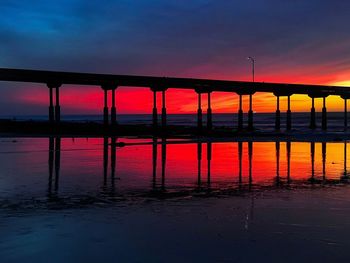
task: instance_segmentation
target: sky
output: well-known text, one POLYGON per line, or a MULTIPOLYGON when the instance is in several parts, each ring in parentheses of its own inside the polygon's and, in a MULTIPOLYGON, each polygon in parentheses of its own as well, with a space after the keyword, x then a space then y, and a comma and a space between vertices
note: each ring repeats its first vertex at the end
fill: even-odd
MULTIPOLYGON (((240 80, 251 80, 251 63, 246 58, 251 55, 256 60, 256 81, 292 83, 350 85, 350 2, 338 0, 246 0, 242 1, 234 0, 122 0, 118 1, 74 0, 49 1, 45 0, 20 1, 0 0, 0 7, 0 67, 101 73, 240 80)), ((46 114, 48 105, 48 89, 42 84, 0 82, 0 115, 46 114)), ((98 87, 65 86, 61 88, 62 114, 101 113, 103 101, 102 90, 98 87)), ((149 89, 118 87, 117 92, 117 113, 151 113, 152 95, 149 89)), ((168 113, 192 113, 196 111, 196 95, 193 91, 171 90, 167 92, 168 113)), ((236 112, 238 104, 237 94, 229 93, 212 93, 213 112, 236 112)), ((261 93, 254 96, 254 112, 270 112, 275 110, 275 100, 272 95, 261 93)), ((292 95, 292 111, 309 111, 312 101, 306 96, 292 95)), ((342 110, 342 101, 333 95, 327 99, 329 111, 342 110)), ((321 110, 321 99, 316 99, 316 110, 321 110)), ((247 98, 244 98, 244 110, 248 107, 247 98)), ((283 97, 281 110, 287 108, 283 97)))

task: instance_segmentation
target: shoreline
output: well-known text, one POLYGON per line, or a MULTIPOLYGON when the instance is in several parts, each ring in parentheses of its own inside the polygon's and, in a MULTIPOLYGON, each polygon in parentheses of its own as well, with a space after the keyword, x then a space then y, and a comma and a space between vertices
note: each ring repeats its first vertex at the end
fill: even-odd
POLYGON ((93 122, 80 123, 76 122, 63 122, 58 125, 53 125, 48 122, 26 121, 0 121, 0 138, 21 137, 60 137, 65 138, 80 137, 84 138, 89 137, 93 138, 110 137, 149 139, 161 138, 166 139, 182 139, 188 141, 210 141, 214 142, 237 141, 307 141, 324 142, 331 141, 336 142, 350 139, 350 131, 333 130, 325 131, 318 129, 309 131, 293 129, 290 131, 281 130, 281 131, 268 131, 257 129, 250 131, 246 130, 240 131, 226 127, 214 127, 211 131, 203 130, 200 134, 197 128, 183 125, 168 125, 166 130, 159 128, 155 131, 151 125, 136 124, 132 125, 117 125, 113 127, 93 122))

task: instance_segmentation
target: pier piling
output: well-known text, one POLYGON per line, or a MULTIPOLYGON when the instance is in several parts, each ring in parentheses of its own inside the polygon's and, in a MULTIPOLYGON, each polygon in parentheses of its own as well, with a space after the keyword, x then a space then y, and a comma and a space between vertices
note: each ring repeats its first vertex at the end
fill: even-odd
POLYGON ((327 116, 326 101, 326 97, 323 97, 323 101, 322 114, 322 130, 327 130, 327 116))
POLYGON ((254 95, 250 94, 249 95, 249 104, 248 119, 248 130, 252 131, 253 129, 253 117, 252 102, 252 96, 254 95))
POLYGON ((313 97, 311 97, 312 101, 311 113, 310 120, 310 127, 311 129, 315 129, 316 127, 316 115, 314 103, 315 98, 313 97))
POLYGON ((291 110, 290 95, 288 95, 287 98, 287 105, 286 120, 286 127, 287 131, 290 131, 292 126, 291 123, 291 110))
POLYGON ((166 129, 167 121, 166 104, 166 92, 164 89, 162 92, 162 128, 164 132, 166 129))
POLYGON ((280 130, 280 97, 278 96, 276 96, 276 101, 277 99, 276 104, 277 102, 276 109, 275 124, 275 128, 276 130, 280 130))
POLYGON ((108 104, 108 96, 107 89, 104 89, 104 104, 103 115, 104 125, 107 126, 108 126, 109 122, 108 117, 109 113, 108 104))
POLYGON ((49 121, 52 125, 54 122, 54 113, 53 98, 53 88, 51 87, 49 87, 49 104, 50 102, 49 107, 49 121))
POLYGON ((239 103, 238 118, 238 129, 240 132, 243 128, 243 116, 242 101, 242 96, 243 95, 239 94, 239 103))
POLYGON ((153 128, 155 132, 157 130, 158 122, 157 105, 157 95, 155 90, 153 90, 153 115, 152 113, 153 119, 152 117, 153 121, 153 128))
POLYGON ((198 101, 197 118, 197 125, 198 133, 201 133, 202 131, 203 122, 202 120, 202 116, 201 99, 201 93, 199 92, 197 92, 198 96, 198 101))
POLYGON ((347 98, 344 98, 344 129, 346 132, 348 124, 347 113, 347 98))
POLYGON ((56 98, 55 113, 55 120, 56 124, 59 124, 60 122, 61 117, 60 116, 60 101, 59 90, 59 86, 56 86, 56 98))
POLYGON ((114 126, 115 126, 117 122, 116 115, 116 100, 115 96, 116 88, 113 88, 112 91, 112 99, 111 116, 111 125, 114 126))
POLYGON ((211 92, 208 92, 208 101, 207 116, 207 130, 210 131, 212 130, 212 116, 211 101, 211 92))

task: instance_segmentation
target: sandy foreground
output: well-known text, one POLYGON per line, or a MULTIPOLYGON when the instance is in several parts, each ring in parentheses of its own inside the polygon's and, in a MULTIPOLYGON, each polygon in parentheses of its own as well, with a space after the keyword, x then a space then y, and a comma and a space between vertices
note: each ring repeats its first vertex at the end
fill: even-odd
POLYGON ((348 250, 350 243, 350 186, 333 186, 290 190, 282 189, 264 192, 247 193, 239 196, 203 197, 183 197, 164 200, 154 199, 139 199, 108 204, 95 204, 74 208, 36 209, 1 209, 0 222, 0 262, 183 262, 350 262, 348 250))

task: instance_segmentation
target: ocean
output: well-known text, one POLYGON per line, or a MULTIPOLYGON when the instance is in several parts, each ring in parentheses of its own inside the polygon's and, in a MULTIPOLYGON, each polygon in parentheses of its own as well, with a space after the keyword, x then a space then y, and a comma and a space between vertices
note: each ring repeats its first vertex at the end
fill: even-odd
MULTIPOLYGON (((121 114, 116 116, 119 124, 141 124, 152 125, 152 114, 121 114)), ((254 126, 256 129, 269 130, 273 130, 275 123, 275 113, 255 113, 253 118, 254 120, 254 126)), ((197 118, 197 114, 167 114, 167 121, 169 125, 175 125, 196 126, 197 118)), ((221 127, 223 126, 231 128, 237 127, 237 114, 231 113, 225 114, 213 114, 213 126, 221 127)), ((304 112, 298 112, 296 113, 292 113, 292 128, 298 130, 305 131, 309 130, 310 118, 310 113, 304 112)), ((344 112, 327 112, 328 130, 337 131, 342 131, 344 126, 344 112)), ((95 122, 102 122, 103 118, 102 114, 100 115, 62 115, 61 118, 63 121, 86 122, 90 121, 95 122)), ((43 121, 48 120, 48 115, 28 115, 26 116, 1 116, 1 119, 14 119, 20 121, 28 120, 43 121)), ((286 114, 281 111, 281 129, 285 129, 286 125, 286 114)), ((316 121, 317 127, 321 128, 321 112, 316 112, 316 121)), ((244 125, 247 126, 248 115, 244 113, 244 125)), ((206 124, 206 113, 203 116, 203 123, 206 124)), ((160 123, 160 113, 158 116, 160 123)))

